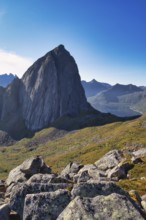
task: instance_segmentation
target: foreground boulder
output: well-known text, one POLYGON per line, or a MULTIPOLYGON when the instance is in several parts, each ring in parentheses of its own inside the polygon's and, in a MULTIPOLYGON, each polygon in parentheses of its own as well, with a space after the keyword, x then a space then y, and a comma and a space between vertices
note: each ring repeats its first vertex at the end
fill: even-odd
POLYGON ((17 187, 28 180, 31 176, 37 173, 51 173, 51 169, 45 164, 41 156, 37 156, 35 157, 31 157, 31 158, 24 161, 23 163, 12 170, 11 170, 7 179, 6 180, 7 192, 6 192, 8 196, 14 189, 16 185, 16 187, 17 187))
POLYGON ((102 182, 98 181, 99 182, 93 181, 89 181, 91 182, 84 183, 80 183, 75 185, 72 190, 71 193, 73 198, 77 197, 75 196, 86 197, 94 197, 98 195, 102 195, 106 196, 111 194, 113 193, 117 193, 121 195, 125 195, 128 196, 128 193, 127 193, 118 186, 112 182, 105 182, 107 181, 102 182))
POLYGON ((43 220, 47 219, 56 220, 56 219, 59 215, 65 208, 67 206, 71 199, 71 197, 70 193, 66 190, 61 190, 61 189, 54 192, 46 193, 33 194, 29 194, 25 197, 24 210, 23 216, 23 220, 27 220, 29 219, 34 220, 32 219, 39 220, 43 220))
POLYGON ((77 196, 74 200, 71 201, 65 210, 61 213, 57 219, 58 220, 74 220, 76 219, 93 220, 97 219, 102 220, 108 220, 106 219, 114 220, 121 219, 121 220, 125 219, 138 220, 142 220, 144 219, 140 213, 138 209, 136 209, 132 202, 125 196, 114 193, 111 194, 107 196, 100 195, 93 198, 85 198, 77 196))
MULTIPOLYGON (((36 194, 44 192, 55 192, 57 190, 65 189, 69 187, 69 185, 65 183, 55 184, 51 183, 47 184, 37 183, 33 183, 27 184, 27 183, 17 188, 12 192, 10 199, 10 208, 15 211, 19 214, 21 218, 23 217, 24 201, 27 195, 32 194, 36 194)), ((46 202, 47 204, 47 199, 46 202)))

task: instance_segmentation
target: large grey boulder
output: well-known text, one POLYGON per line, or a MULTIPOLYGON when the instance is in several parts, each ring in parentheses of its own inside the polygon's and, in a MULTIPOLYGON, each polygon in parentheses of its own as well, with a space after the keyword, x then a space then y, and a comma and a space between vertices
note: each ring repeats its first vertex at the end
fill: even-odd
POLYGON ((29 220, 27 219, 36 220, 43 220, 48 219, 52 220, 56 220, 56 219, 59 215, 66 207, 69 203, 71 199, 71 197, 70 193, 66 190, 61 190, 61 189, 54 192, 47 193, 31 194, 30 194, 25 197, 24 210, 23 216, 23 220, 29 220))
POLYGON ((25 184, 18 188, 14 188, 16 189, 12 192, 10 199, 10 208, 18 213, 21 217, 22 219, 23 214, 24 202, 26 195, 31 194, 46 192, 53 192, 60 189, 65 189, 69 187, 69 184, 65 183, 60 183, 56 184, 52 183, 45 184, 41 183, 27 183, 29 184, 25 184))
POLYGON ((106 176, 105 172, 100 170, 93 164, 87 164, 89 165, 84 165, 83 168, 80 169, 77 174, 73 176, 73 181, 78 183, 82 182, 86 182, 91 179, 92 180, 98 180, 103 181, 101 180, 106 180, 106 176))
POLYGON ((115 167, 123 160, 124 160, 124 158, 121 152, 122 151, 116 150, 112 150, 110 151, 102 157, 102 158, 95 162, 95 164, 99 170, 101 170, 105 171, 109 169, 111 169, 115 167))
POLYGON ((140 213, 138 209, 125 195, 120 195, 116 193, 112 193, 112 194, 105 196, 101 195, 93 198, 83 198, 78 196, 73 200, 72 200, 62 213, 61 213, 57 219, 58 220, 73 220, 77 219, 90 220, 119 220, 143 220, 144 218, 140 213))
POLYGON ((28 179, 33 175, 37 173, 44 173, 45 168, 47 171, 47 173, 51 173, 51 169, 45 164, 41 156, 34 156, 24 161, 23 163, 12 170, 10 172, 7 179, 6 180, 6 186, 8 186, 12 184, 12 183, 16 183, 20 182, 20 183, 24 182, 28 179))
POLYGON ((104 182, 96 181, 90 181, 90 182, 75 184, 71 192, 73 198, 77 197, 75 196, 86 197, 94 197, 98 195, 109 195, 113 193, 117 193, 119 194, 128 196, 128 193, 127 193, 114 183, 113 182, 109 182, 103 181, 104 182))
POLYGON ((6 184, 7 188, 6 193, 8 197, 14 189, 16 186, 17 188, 22 185, 22 183, 26 182, 31 176, 37 173, 44 173, 46 171, 48 173, 52 172, 51 171, 50 167, 47 166, 44 162, 42 157, 40 156, 34 156, 24 161, 23 163, 12 170, 10 172, 7 179, 6 180, 6 184))

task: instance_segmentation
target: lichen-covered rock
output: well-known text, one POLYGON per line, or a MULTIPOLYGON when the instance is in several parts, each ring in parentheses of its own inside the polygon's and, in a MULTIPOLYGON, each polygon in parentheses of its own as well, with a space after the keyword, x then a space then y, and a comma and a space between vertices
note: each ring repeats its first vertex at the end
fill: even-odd
POLYGON ((70 181, 68 179, 64 178, 63 177, 56 174, 44 174, 38 173, 40 174, 36 174, 31 177, 27 182, 28 184, 33 183, 41 183, 39 184, 44 183, 70 183, 70 181))
POLYGON ((70 193, 66 190, 61 190, 61 189, 54 192, 46 193, 48 192, 36 194, 30 194, 25 197, 24 210, 23 216, 23 220, 29 220, 27 219, 36 220, 46 220, 44 219, 56 220, 56 219, 59 215, 65 208, 69 203, 71 198, 71 197, 70 193))
POLYGON ((58 175, 54 174, 45 174, 37 173, 39 174, 35 174, 31 177, 30 178, 27 182, 27 184, 36 183, 41 183, 46 184, 44 183, 49 183, 51 179, 56 177, 58 175))
POLYGON ((94 180, 103 181, 101 180, 106 180, 106 176, 105 172, 98 170, 96 166, 92 164, 88 165, 86 165, 82 168, 81 168, 77 174, 73 176, 73 181, 78 183, 82 182, 86 182, 91 179, 94 180))
POLYGON ((72 162, 70 163, 62 170, 61 175, 61 176, 65 176, 70 175, 72 176, 76 174, 77 172, 78 174, 78 171, 84 166, 75 162, 72 162))
POLYGON ((73 182, 77 183, 86 182, 91 178, 87 170, 85 171, 84 171, 80 173, 73 176, 73 182))
POLYGON ((73 197, 79 196, 84 197, 94 197, 98 195, 108 195, 112 193, 117 193, 119 194, 128 196, 128 193, 127 193, 118 186, 112 182, 105 182, 107 181, 99 182, 101 181, 97 182, 93 181, 91 182, 81 183, 74 185, 73 189, 72 189, 71 193, 73 197))
POLYGON ((4 205, 0 206, 0 220, 9 220, 10 209, 9 204, 2 204, 4 205))
POLYGON ((106 170, 114 168, 116 166, 124 159, 122 154, 121 151, 117 150, 112 150, 110 151, 102 157, 102 158, 95 162, 95 164, 99 170, 101 170, 106 171, 106 170))
POLYGON ((10 208, 18 213, 21 217, 22 219, 23 214, 24 202, 26 195, 31 194, 45 192, 53 192, 60 189, 65 189, 70 186, 69 185, 69 184, 64 183, 56 184, 50 183, 46 184, 36 183, 31 183, 29 184, 25 184, 19 188, 18 188, 12 192, 10 199, 10 208))
POLYGON ((26 182, 31 176, 37 173, 41 173, 42 171, 44 174, 45 168, 47 173, 51 173, 51 169, 45 164, 42 157, 40 156, 34 156, 36 157, 32 157, 24 161, 23 163, 12 170, 10 172, 7 179, 6 180, 6 184, 7 188, 6 192, 6 196, 8 196, 10 195, 13 190, 14 192, 15 187, 17 188, 22 185, 22 183, 26 182))
POLYGON ((42 157, 40 156, 35 156, 37 157, 33 157, 26 160, 21 164, 21 169, 20 167, 21 172, 25 173, 27 178, 28 175, 28 177, 33 175, 37 173, 41 173, 42 170, 44 174, 45 167, 46 169, 46 173, 51 173, 51 168, 48 169, 48 165, 47 167, 46 164, 44 162, 42 157))
POLYGON ((142 220, 144 219, 137 208, 134 205, 125 195, 120 195, 116 193, 112 193, 112 194, 105 196, 101 195, 93 198, 83 198, 78 196, 72 201, 69 204, 65 209, 59 216, 56 220, 73 220, 77 219, 92 220, 98 219, 99 220, 117 220, 117 219, 121 220, 125 219, 126 220, 142 220))
MULTIPOLYGON (((10 172, 7 179, 6 180, 6 185, 8 186, 12 184, 13 183, 24 182, 28 179, 33 175, 37 173, 41 173, 42 168, 44 172, 45 165, 47 167, 44 162, 41 156, 34 156, 36 157, 32 157, 24 161, 23 163, 12 170, 10 172)), ((48 173, 51 173, 51 169, 50 169, 46 171, 48 171, 48 173)))
POLYGON ((120 166, 117 166, 113 168, 113 169, 108 172, 108 178, 113 179, 118 181, 120 179, 126 178, 127 175, 125 170, 124 167, 120 166))

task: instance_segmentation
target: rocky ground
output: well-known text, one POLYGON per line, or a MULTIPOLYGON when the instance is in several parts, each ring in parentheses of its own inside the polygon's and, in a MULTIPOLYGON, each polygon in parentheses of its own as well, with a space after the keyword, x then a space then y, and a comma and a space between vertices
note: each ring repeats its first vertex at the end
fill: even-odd
POLYGON ((123 220, 137 220, 146 219, 146 195, 140 196, 137 192, 133 190, 128 193, 121 188, 116 184, 120 179, 127 178, 128 172, 132 167, 132 163, 134 164, 141 163, 141 159, 140 156, 146 153, 146 151, 142 149, 136 152, 129 152, 131 163, 127 162, 122 152, 117 150, 113 150, 109 152, 93 164, 83 165, 72 162, 65 167, 60 174, 53 173, 50 167, 46 165, 41 156, 37 156, 26 160, 20 165, 12 170, 9 174, 5 182, 1 180, 0 183, 0 220, 56 220, 74 220, 78 219, 89 220, 106 220, 104 219, 115 220, 119 219, 123 220))

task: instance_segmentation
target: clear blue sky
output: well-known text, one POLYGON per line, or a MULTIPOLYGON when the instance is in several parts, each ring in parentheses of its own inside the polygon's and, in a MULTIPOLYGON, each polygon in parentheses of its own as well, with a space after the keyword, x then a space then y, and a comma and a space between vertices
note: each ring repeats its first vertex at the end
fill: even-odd
POLYGON ((55 47, 60 44, 64 44, 66 48, 74 57, 78 65, 81 78, 88 81, 94 78, 99 81, 107 82, 114 84, 117 82, 125 84, 131 83, 139 85, 146 85, 146 0, 13 0, 0 0, 0 73, 11 72, 20 76, 31 63, 55 47))

